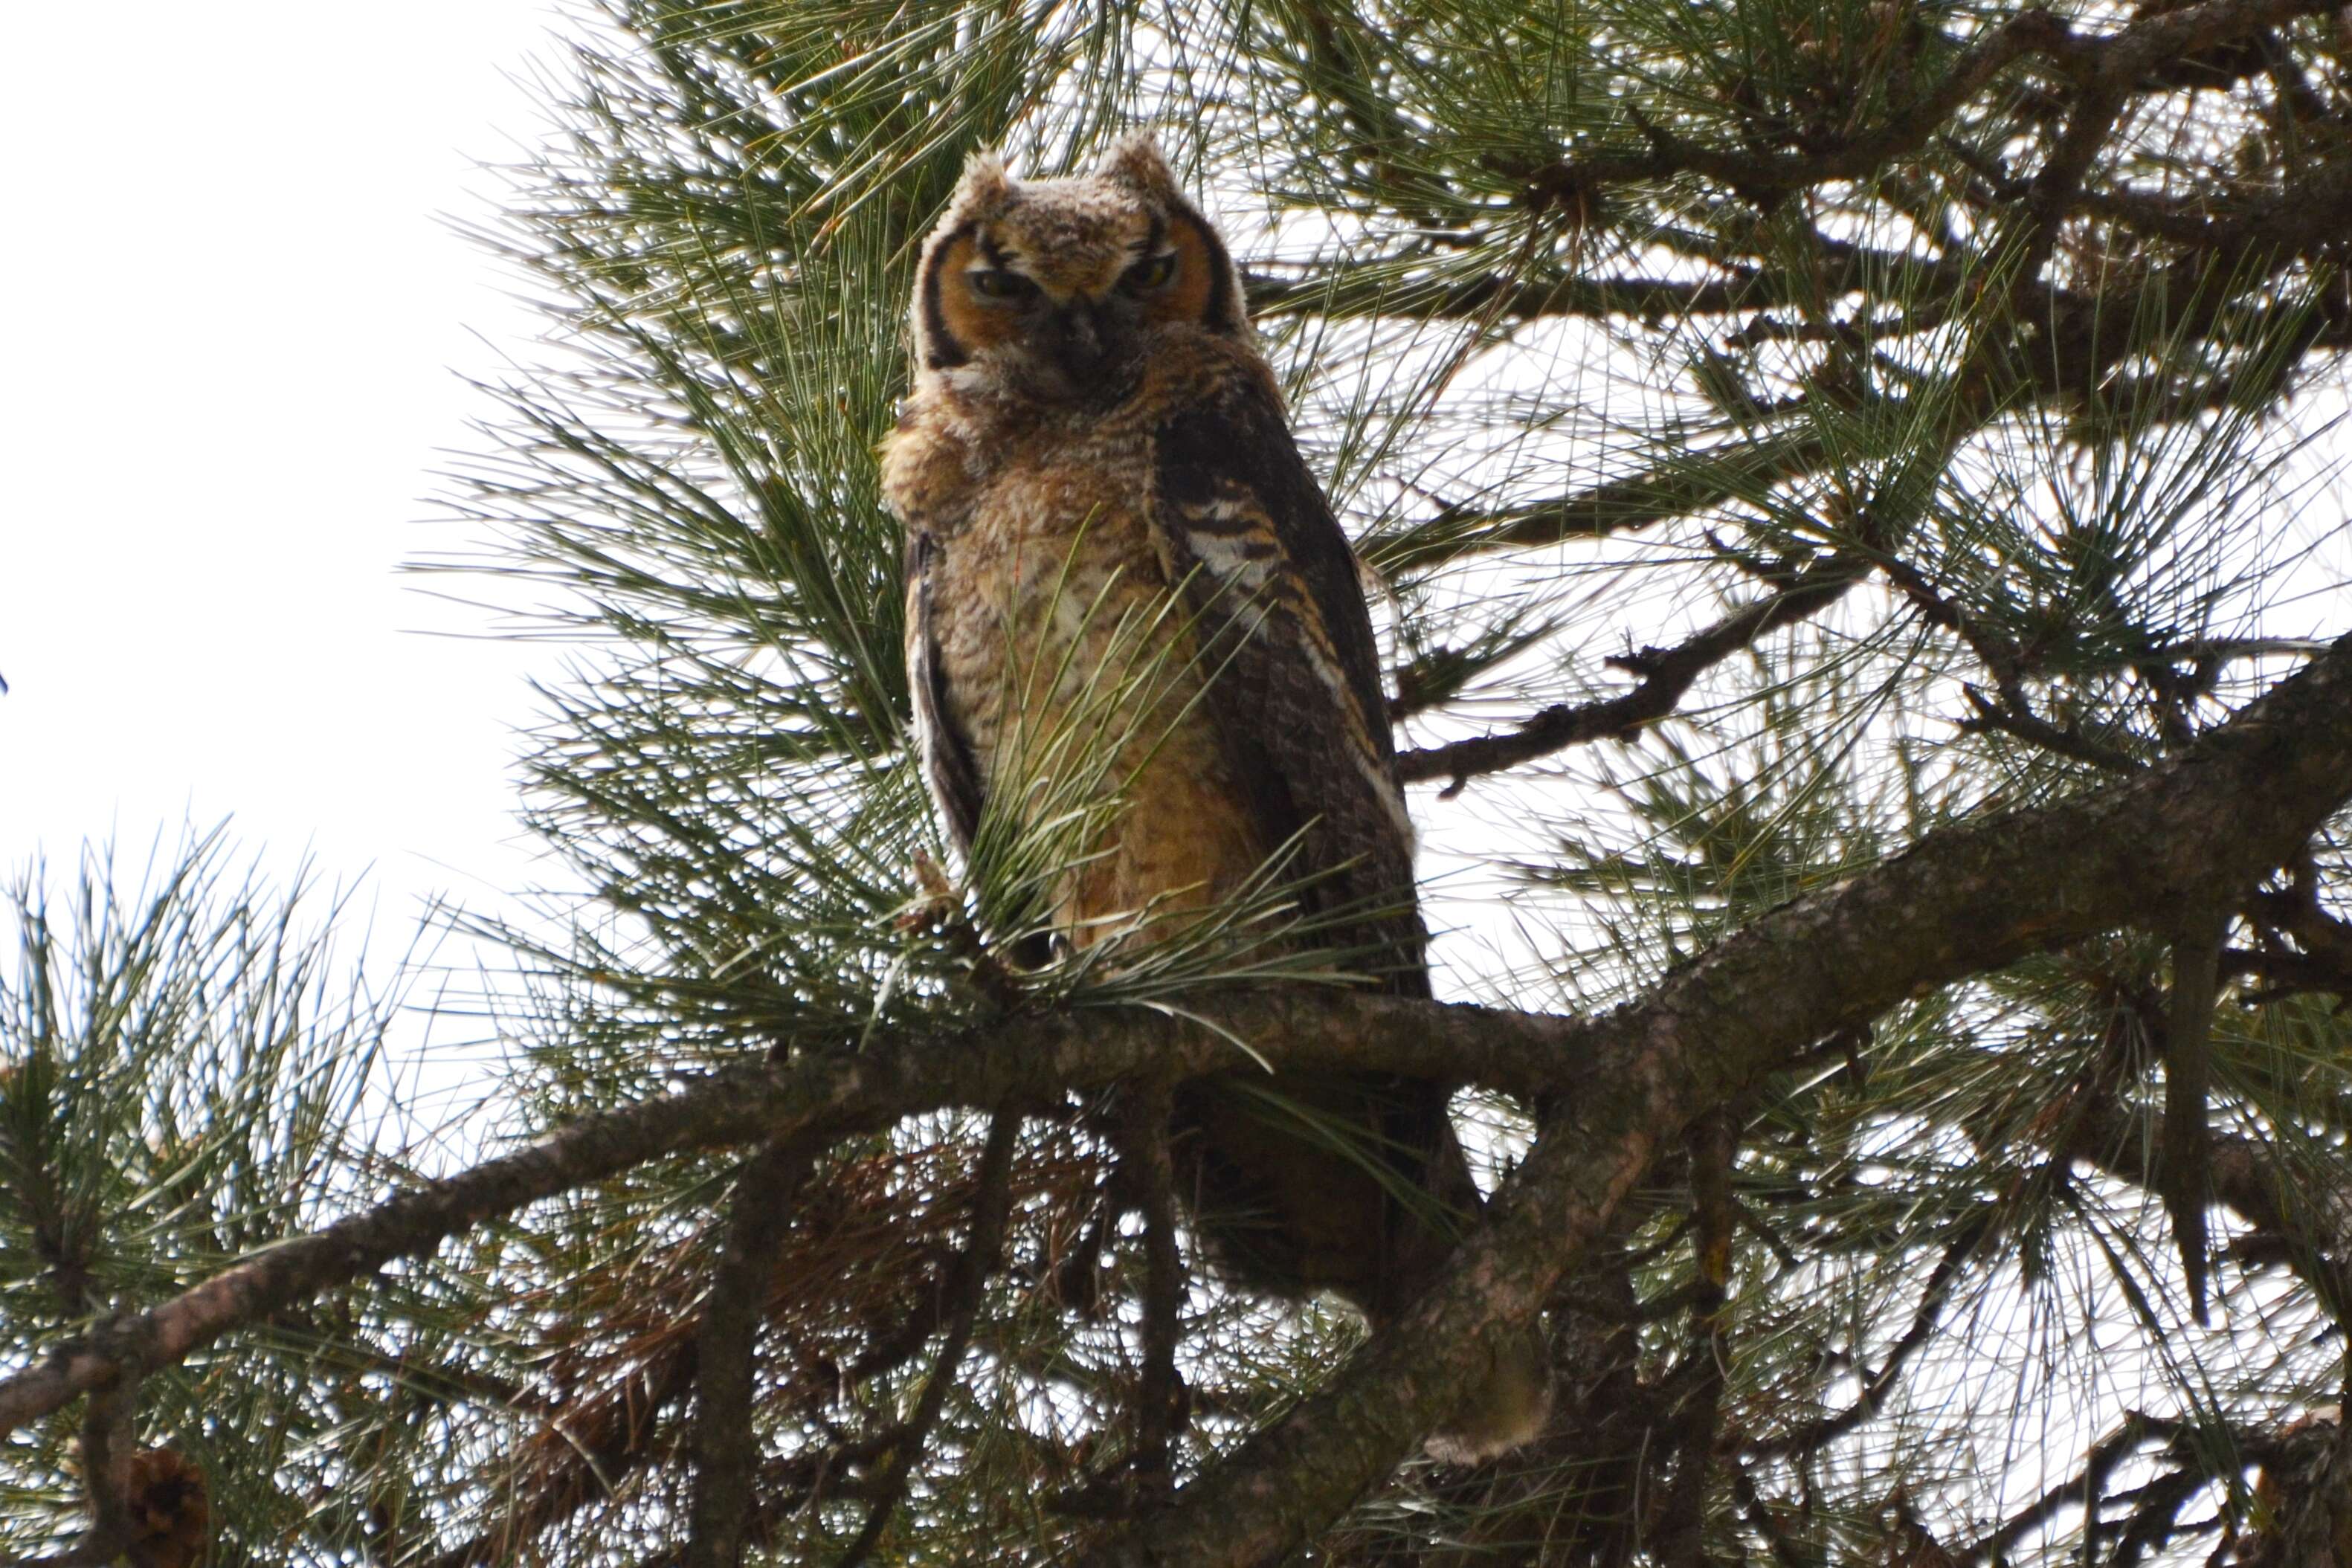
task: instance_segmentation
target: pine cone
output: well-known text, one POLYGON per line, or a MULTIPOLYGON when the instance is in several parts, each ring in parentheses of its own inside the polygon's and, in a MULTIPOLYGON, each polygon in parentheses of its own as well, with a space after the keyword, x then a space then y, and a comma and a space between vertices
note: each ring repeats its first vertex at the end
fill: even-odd
POLYGON ((196 1568, 208 1551, 210 1515, 205 1475, 194 1462, 169 1448, 142 1449, 130 1461, 128 1508, 135 1535, 124 1556, 131 1568, 196 1568))

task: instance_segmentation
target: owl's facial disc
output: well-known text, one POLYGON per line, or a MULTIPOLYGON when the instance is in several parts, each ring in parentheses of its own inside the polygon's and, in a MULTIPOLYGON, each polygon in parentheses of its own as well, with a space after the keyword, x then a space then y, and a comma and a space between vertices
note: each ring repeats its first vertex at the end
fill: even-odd
POLYGON ((1086 205, 1052 194, 1059 181, 1027 186, 1008 184, 989 210, 973 214, 934 241, 918 307, 927 362, 934 369, 951 368, 985 354, 1000 373, 1014 376, 1025 394, 1052 402, 1115 402, 1133 390, 1152 328, 1181 325, 1229 330, 1230 265, 1202 221, 1188 209, 1163 214, 1139 202, 1086 205))
POLYGON ((1050 258, 1027 253, 1017 242, 982 224, 965 242, 950 245, 942 257, 941 320, 963 351, 992 350, 1000 368, 1017 374, 1026 392, 1048 401, 1101 404, 1119 400, 1135 386, 1148 304, 1175 276, 1174 253, 1138 255, 1153 235, 1137 235, 1130 243, 1103 243, 1112 236, 1076 236, 1050 258))

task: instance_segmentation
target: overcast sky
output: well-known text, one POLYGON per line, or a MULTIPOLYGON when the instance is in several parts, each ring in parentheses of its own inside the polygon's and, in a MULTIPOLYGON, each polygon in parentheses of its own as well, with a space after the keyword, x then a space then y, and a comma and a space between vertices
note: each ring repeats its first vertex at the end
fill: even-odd
POLYGON ((468 444, 466 421, 487 411, 457 372, 488 372, 534 328, 492 262, 449 230, 442 215, 484 218, 494 183, 475 163, 509 158, 544 122, 520 76, 563 22, 548 0, 419 0, 389 8, 258 0, 215 6, 136 0, 102 8, 35 5, 12 13, 3 120, 16 209, 0 252, 0 284, 13 306, 4 392, 11 468, 0 509, 0 867, 69 859, 85 840, 135 845, 234 815, 233 834, 284 868, 307 848, 330 880, 368 873, 380 925, 404 926, 420 898, 438 890, 485 899, 529 876, 528 850, 511 825, 510 726, 528 712, 523 650, 418 632, 479 627, 395 578, 395 565, 425 546, 438 450, 468 444))

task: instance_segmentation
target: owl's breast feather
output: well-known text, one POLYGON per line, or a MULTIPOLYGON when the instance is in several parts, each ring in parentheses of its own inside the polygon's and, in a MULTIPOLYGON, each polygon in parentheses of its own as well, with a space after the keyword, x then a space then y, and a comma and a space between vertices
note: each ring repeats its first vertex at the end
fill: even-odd
MULTIPOLYGON (((941 538, 934 580, 934 629, 952 706, 968 709, 974 743, 987 753, 1007 697, 1019 703, 1032 728, 1056 721, 1076 706, 1110 701, 1110 685, 1178 655, 1176 619, 1162 612, 1166 586, 1146 518, 1147 497, 1113 465, 1051 455, 1042 461, 1012 457, 963 495, 954 529, 941 538)), ((1180 677, 1163 670, 1158 685, 1180 677)))
MULTIPOLYGON (((952 487, 953 529, 933 535, 928 632, 938 665, 943 716, 968 740, 988 798, 1065 801, 1053 786, 1085 778, 1084 793, 1120 795, 1121 807, 1063 892, 1062 919, 1083 946, 1122 914, 1204 906, 1234 893, 1272 846, 1236 789, 1217 737, 1191 619, 1171 595, 1151 517, 1150 465, 1146 443, 1107 437, 1002 455, 983 478, 952 487)), ((907 512, 909 527, 925 527, 923 515, 907 512)))

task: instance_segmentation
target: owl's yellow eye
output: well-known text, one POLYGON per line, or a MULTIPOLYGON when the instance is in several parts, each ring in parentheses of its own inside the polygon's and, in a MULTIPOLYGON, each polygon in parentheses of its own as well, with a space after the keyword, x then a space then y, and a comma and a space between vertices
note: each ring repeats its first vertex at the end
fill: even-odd
POLYGON ((1165 287, 1172 278, 1176 271, 1177 258, 1174 253, 1171 252, 1150 257, 1131 266, 1120 278, 1119 287, 1129 293, 1145 293, 1165 287))
POLYGON ((1036 290, 1036 285, 1026 277, 1007 268, 973 270, 966 275, 974 292, 986 298, 1008 302, 1026 298, 1036 290))

